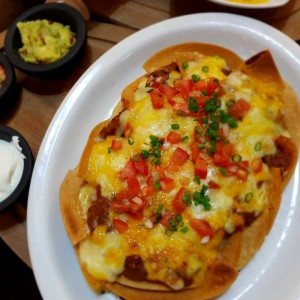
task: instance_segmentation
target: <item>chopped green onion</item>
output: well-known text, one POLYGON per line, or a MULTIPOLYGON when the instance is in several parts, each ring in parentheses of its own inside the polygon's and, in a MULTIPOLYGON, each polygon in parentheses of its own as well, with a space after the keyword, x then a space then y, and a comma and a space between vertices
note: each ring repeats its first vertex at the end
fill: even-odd
POLYGON ((201 144, 197 144, 197 146, 199 149, 203 149, 206 148, 205 143, 199 143, 201 144))
POLYGON ((209 95, 208 94, 208 91, 204 89, 204 90, 201 91, 201 93, 205 96, 209 95))
POLYGON ((221 167, 219 170, 220 170, 220 171, 223 175, 227 175, 228 173, 226 169, 226 168, 221 167))
POLYGON ((180 216, 178 213, 175 217, 176 222, 179 227, 182 227, 184 224, 182 218, 181 214, 180 216))
POLYGON ((206 136, 208 136, 212 139, 216 139, 215 140, 219 138, 220 137, 219 135, 213 128, 209 127, 206 132, 206 136))
POLYGON ((159 138, 159 137, 152 135, 150 135, 149 138, 150 138, 150 142, 151 146, 155 149, 159 149, 162 143, 163 143, 159 138))
POLYGON ((160 159, 156 157, 154 157, 151 162, 151 163, 156 165, 160 165, 161 163, 160 159))
POLYGON ((200 127, 195 127, 195 130, 199 136, 200 135, 204 132, 203 131, 200 127))
POLYGON ((206 112, 214 112, 218 110, 218 109, 221 105, 221 103, 220 99, 216 98, 211 98, 207 100, 205 104, 205 108, 204 106, 206 112))
POLYGON ((219 123, 217 122, 213 122, 210 124, 210 128, 214 130, 218 130, 219 128, 219 123))
POLYGON ((189 139, 189 137, 187 135, 181 138, 181 142, 183 142, 189 139))
POLYGON ((196 74, 192 74, 192 81, 195 83, 199 81, 200 79, 200 77, 196 74))
POLYGON ((107 153, 111 153, 111 149, 113 148, 109 147, 107 149, 107 153))
POLYGON ((209 114, 209 117, 212 122, 217 122, 218 120, 218 116, 214 114, 209 114))
POLYGON ((245 196, 245 200, 246 202, 250 202, 253 198, 253 193, 251 192, 247 193, 245 196))
POLYGON ((187 191, 185 191, 185 194, 183 198, 182 197, 182 201, 183 201, 188 204, 191 204, 192 203, 191 198, 191 193, 187 191))
POLYGON ((209 67, 207 66, 203 66, 202 68, 202 72, 208 73, 209 69, 209 67))
POLYGON ((220 118, 220 120, 222 123, 226 123, 227 122, 229 118, 229 114, 226 114, 224 110, 219 110, 219 113, 218 111, 220 118))
POLYGON ((256 143, 255 147, 255 151, 260 151, 262 147, 262 146, 261 142, 257 142, 259 143, 256 143))
POLYGON ((154 182, 154 188, 155 190, 159 190, 161 187, 159 180, 158 180, 154 182))
POLYGON ((151 154, 156 157, 159 158, 162 156, 162 152, 159 150, 155 150, 151 151, 151 154))
POLYGON ((236 102, 235 99, 230 99, 226 102, 226 106, 229 108, 231 108, 235 103, 236 102))
POLYGON ((135 162, 138 162, 138 157, 139 156, 135 155, 134 154, 133 159, 135 162))
POLYGON ((242 159, 241 155, 237 154, 233 154, 231 158, 233 162, 241 162, 242 160, 242 159))
POLYGON ((180 229, 180 230, 182 233, 186 233, 189 229, 189 227, 185 226, 180 229))
POLYGON ((141 150, 141 156, 143 159, 147 159, 148 158, 150 154, 149 151, 145 150, 141 150))
POLYGON ((128 143, 129 145, 133 145, 134 143, 134 138, 132 137, 128 137, 128 143))
POLYGON ((153 214, 157 214, 162 212, 163 208, 163 206, 161 203, 160 205, 156 205, 153 209, 153 211, 152 209, 153 214))
POLYGON ((194 180, 199 186, 201 182, 200 176, 198 175, 197 175, 194 177, 194 180))
POLYGON ((208 186, 204 185, 203 185, 201 190, 200 192, 196 191, 194 192, 193 197, 193 198, 195 205, 203 205, 204 209, 207 211, 209 211, 210 210, 212 206, 211 205, 209 196, 207 194, 208 186))
POLYGON ((234 128, 238 127, 238 125, 236 121, 233 117, 229 117, 228 119, 228 123, 229 127, 234 128))
POLYGON ((162 215, 160 214, 158 214, 154 222, 155 224, 159 223, 162 219, 162 215))
POLYGON ((189 111, 194 112, 198 112, 199 110, 199 106, 195 98, 193 97, 189 97, 188 100, 188 107, 189 111))
POLYGON ((171 124, 171 128, 174 130, 178 130, 180 128, 179 124, 171 124))
POLYGON ((182 68, 185 69, 189 68, 188 67, 188 62, 183 62, 182 64, 182 68))
POLYGON ((208 121, 207 117, 203 116, 201 117, 203 124, 207 124, 208 122, 208 121))

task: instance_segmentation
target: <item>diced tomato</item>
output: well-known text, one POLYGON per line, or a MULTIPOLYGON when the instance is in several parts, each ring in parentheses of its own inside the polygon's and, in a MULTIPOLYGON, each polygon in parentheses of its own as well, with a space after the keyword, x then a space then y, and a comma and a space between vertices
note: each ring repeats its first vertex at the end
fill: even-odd
POLYGON ((221 86, 216 78, 210 77, 207 83, 207 89, 206 87, 207 94, 208 96, 212 96, 215 92, 217 95, 215 96, 220 97, 222 96, 224 91, 223 90, 222 86, 221 86))
POLYGON ((138 174, 140 174, 144 176, 148 176, 148 166, 146 162, 141 156, 142 155, 138 154, 135 156, 134 165, 136 170, 138 174))
POLYGON ((125 166, 121 172, 120 176, 122 179, 126 179, 131 177, 135 177, 137 173, 137 172, 133 158, 130 158, 125 166))
POLYGON ((207 175, 208 168, 206 167, 208 166, 207 162, 203 159, 199 157, 196 159, 195 166, 195 175, 200 175, 198 176, 202 179, 205 179, 207 175))
POLYGON ((127 179, 128 189, 134 193, 136 193, 137 194, 140 190, 140 185, 138 179, 134 177, 131 177, 127 179))
POLYGON ((214 156, 214 163, 219 166, 226 166, 229 162, 229 160, 222 154, 215 153, 214 156))
POLYGON ((234 150, 234 145, 229 143, 227 144, 225 144, 222 149, 222 152, 225 157, 230 161, 232 155, 234 150))
POLYGON ((198 81, 194 84, 196 90, 200 91, 204 91, 205 89, 205 92, 207 88, 207 84, 206 80, 202 79, 198 81))
POLYGON ((158 91, 156 90, 150 90, 149 93, 151 97, 152 105, 154 109, 160 109, 164 107, 164 95, 158 91))
POLYGON ((142 188, 141 195, 144 197, 150 197, 154 195, 157 191, 154 187, 153 185, 147 185, 149 186, 145 186, 142 188))
POLYGON ((194 87, 194 84, 192 80, 190 79, 180 79, 175 81, 175 87, 179 89, 180 92, 184 99, 188 99, 190 95, 190 92, 193 91, 194 87))
POLYGON ((188 160, 190 156, 186 151, 179 147, 177 147, 173 153, 170 159, 171 164, 178 165, 176 166, 181 166, 188 160))
POLYGON ((175 214, 172 212, 168 212, 170 211, 166 212, 163 216, 161 221, 159 222, 165 227, 169 227, 170 225, 169 219, 174 217, 175 214))
POLYGON ((185 102, 174 102, 172 105, 170 102, 169 100, 169 102, 172 106, 173 110, 176 111, 183 113, 188 114, 190 113, 188 108, 188 104, 185 102))
POLYGON ((239 167, 235 175, 236 177, 244 181, 245 180, 248 178, 248 171, 243 168, 240 167, 240 169, 239 167))
POLYGON ((249 162, 250 161, 244 160, 240 162, 239 165, 244 168, 247 169, 249 168, 249 162))
POLYGON ((129 227, 127 222, 124 221, 119 219, 113 219, 112 222, 115 227, 119 233, 123 233, 127 231, 129 227))
POLYGON ((129 123, 127 123, 124 128, 124 135, 125 137, 129 137, 132 133, 132 129, 129 123))
POLYGON ((249 103, 243 99, 240 99, 236 101, 229 110, 229 113, 234 117, 238 119, 242 119, 247 113, 250 109, 251 107, 249 103))
POLYGON ((198 146, 199 142, 195 141, 194 141, 190 144, 191 154, 191 158, 194 163, 195 163, 197 158, 198 158, 201 151, 200 150, 198 146))
POLYGON ((112 142, 111 147, 113 151, 119 151, 122 147, 122 141, 115 139, 113 139, 112 142))
POLYGON ((142 198, 137 196, 138 197, 133 197, 130 202, 130 211, 134 213, 135 213, 141 210, 146 206, 147 202, 142 198))
POLYGON ((175 209, 178 214, 182 214, 185 210, 188 205, 185 201, 181 200, 185 197, 185 193, 189 191, 183 187, 182 186, 175 196, 172 201, 172 205, 174 209, 175 209))
POLYGON ((206 101, 211 97, 207 96, 202 96, 198 97, 197 96, 193 97, 195 98, 200 108, 201 107, 205 107, 206 101))
POLYGON ((256 173, 262 172, 261 171, 263 167, 263 163, 261 159, 259 158, 254 158, 251 163, 250 166, 251 170, 256 173))
POLYGON ((220 185, 216 182, 212 180, 210 180, 209 183, 209 188, 214 189, 219 189, 220 187, 220 185))
POLYGON ((189 221, 190 226, 197 232, 200 237, 209 237, 210 239, 213 238, 214 234, 214 231, 210 225, 206 220, 194 218, 189 221))
POLYGON ((180 143, 181 139, 181 137, 179 133, 175 131, 170 131, 166 138, 166 140, 172 144, 176 144, 180 143))
POLYGON ((225 166, 230 163, 230 160, 233 153, 234 148, 233 144, 227 144, 217 143, 217 147, 216 152, 214 155, 214 163, 219 166, 225 166))
POLYGON ((169 84, 165 83, 166 84, 161 84, 158 89, 159 89, 160 92, 164 94, 167 98, 167 99, 171 99, 171 98, 179 93, 179 92, 175 87, 171 87, 169 84))
POLYGON ((117 203, 113 202, 110 207, 111 210, 121 212, 129 212, 130 210, 130 202, 128 201, 126 202, 123 203, 125 204, 117 203))
POLYGON ((128 200, 136 196, 137 193, 135 191, 128 189, 127 190, 123 190, 118 193, 117 193, 116 197, 116 201, 117 203, 121 203, 122 200, 128 200))
POLYGON ((165 178, 160 178, 159 180, 161 187, 162 191, 167 192, 169 192, 175 188, 175 181, 171 178, 163 177, 165 178))
POLYGON ((143 213, 141 210, 136 212, 129 211, 131 212, 127 212, 127 215, 133 219, 138 221, 142 221, 144 217, 143 214, 143 213))

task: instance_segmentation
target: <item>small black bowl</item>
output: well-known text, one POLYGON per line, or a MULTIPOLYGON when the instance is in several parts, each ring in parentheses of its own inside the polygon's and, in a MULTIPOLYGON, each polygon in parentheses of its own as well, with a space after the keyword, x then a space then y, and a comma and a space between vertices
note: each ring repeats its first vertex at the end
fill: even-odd
POLYGON ((48 3, 35 6, 32 8, 26 11, 18 17, 8 29, 5 40, 5 53, 12 64, 21 71, 32 76, 39 77, 48 77, 59 76, 67 72, 78 64, 78 60, 81 56, 85 47, 87 38, 86 25, 84 20, 80 13, 75 9, 68 5, 60 3, 48 3), (23 46, 19 31, 16 25, 19 22, 33 20, 39 20, 45 19, 58 22, 64 25, 69 25, 72 32, 74 32, 76 36, 76 42, 65 56, 55 62, 47 64, 33 64, 25 62, 18 53, 18 50, 23 46))
POLYGON ((21 134, 15 130, 9 127, 0 124, 0 140, 5 140, 3 141, 11 142, 13 136, 17 136, 19 139, 19 145, 22 149, 22 154, 25 156, 23 173, 19 183, 15 189, 7 198, 0 202, 0 212, 2 211, 20 199, 23 194, 28 189, 31 178, 34 163, 34 159, 30 148, 27 142, 21 134))
POLYGON ((14 69, 4 54, 0 53, 0 66, 2 66, 3 67, 6 74, 6 78, 4 82, 0 88, 0 110, 9 105, 9 104, 14 96, 16 89, 16 80, 15 73, 14 69))

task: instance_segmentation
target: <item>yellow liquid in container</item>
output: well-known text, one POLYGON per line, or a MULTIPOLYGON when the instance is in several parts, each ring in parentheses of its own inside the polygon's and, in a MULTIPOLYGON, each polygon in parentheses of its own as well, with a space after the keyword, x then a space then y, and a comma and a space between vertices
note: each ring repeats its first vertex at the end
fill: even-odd
POLYGON ((243 4, 261 4, 269 2, 271 0, 228 0, 226 1, 231 2, 243 4))

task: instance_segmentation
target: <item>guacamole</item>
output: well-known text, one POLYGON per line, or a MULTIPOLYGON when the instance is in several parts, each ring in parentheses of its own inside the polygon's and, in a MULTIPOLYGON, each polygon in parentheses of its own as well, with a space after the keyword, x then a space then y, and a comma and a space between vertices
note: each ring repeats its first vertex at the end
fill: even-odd
POLYGON ((19 53, 24 61, 33 64, 48 64, 58 60, 67 54, 75 42, 75 34, 71 31, 70 26, 56 22, 52 22, 48 20, 35 20, 33 21, 18 22, 17 27, 20 33, 23 47, 19 49, 19 53))

